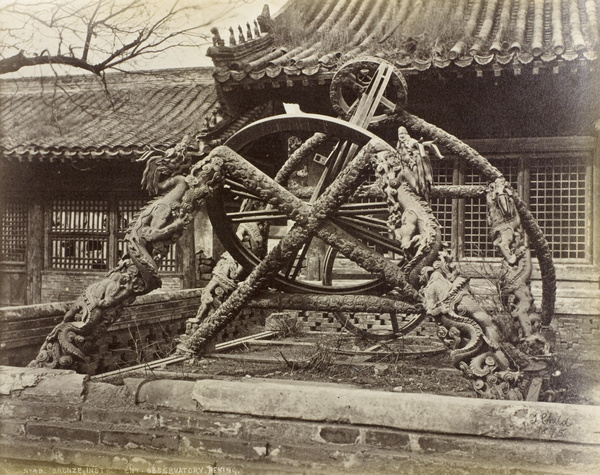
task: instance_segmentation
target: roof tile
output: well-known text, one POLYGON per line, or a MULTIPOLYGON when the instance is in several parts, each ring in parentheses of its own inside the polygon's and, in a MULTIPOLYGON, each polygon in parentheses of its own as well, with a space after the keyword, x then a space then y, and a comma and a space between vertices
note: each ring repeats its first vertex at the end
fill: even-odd
MULTIPOLYGON (((262 56, 248 64, 248 68, 234 75, 220 62, 215 77, 218 82, 239 81, 248 76, 255 80, 279 75, 283 66, 287 74, 316 74, 314 66, 340 66, 343 61, 364 54, 383 53, 383 57, 403 67, 425 70, 432 68, 443 69, 453 65, 463 68, 488 65, 495 69, 530 64, 535 57, 547 64, 562 60, 571 61, 575 59, 596 60, 600 46, 599 0, 421 0, 417 2, 410 0, 291 0, 275 20, 275 30, 266 34, 273 36, 273 42, 262 52, 262 56)), ((210 54, 214 59, 219 56, 219 49, 212 48, 210 54)))
POLYGON ((107 76, 107 90, 94 78, 87 76, 64 78, 55 83, 56 78, 32 78, 0 81, 0 151, 5 158, 20 160, 35 155, 52 157, 67 156, 116 158, 120 157, 137 158, 143 147, 171 145, 187 133, 195 134, 202 128, 204 115, 217 104, 217 96, 210 68, 197 68, 186 70, 171 70, 135 75, 116 74, 107 76))

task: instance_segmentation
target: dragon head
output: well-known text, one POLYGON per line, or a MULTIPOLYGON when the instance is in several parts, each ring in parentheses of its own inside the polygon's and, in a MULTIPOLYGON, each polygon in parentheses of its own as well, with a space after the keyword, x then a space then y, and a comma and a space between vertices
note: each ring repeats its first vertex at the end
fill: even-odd
POLYGON ((165 151, 153 147, 142 155, 137 161, 146 161, 146 166, 142 177, 141 184, 142 188, 148 191, 150 195, 155 195, 159 194, 159 183, 172 176, 181 173, 188 168, 191 163, 191 159, 187 153, 187 149, 191 141, 190 136, 186 134, 180 142, 165 151))

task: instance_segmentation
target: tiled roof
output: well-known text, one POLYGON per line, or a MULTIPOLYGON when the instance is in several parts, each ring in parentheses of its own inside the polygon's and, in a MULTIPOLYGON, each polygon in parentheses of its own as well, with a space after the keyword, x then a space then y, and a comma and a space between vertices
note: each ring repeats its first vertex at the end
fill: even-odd
MULTIPOLYGON (((497 70, 512 68, 518 73, 526 65, 536 68, 569 64, 578 60, 589 61, 597 59, 600 47, 600 28, 599 24, 600 0, 291 0, 274 20, 273 40, 268 47, 244 61, 237 60, 224 66, 215 60, 217 81, 233 83, 245 79, 275 78, 281 74, 308 76, 335 70, 345 61, 363 55, 377 55, 395 63, 399 67, 422 71, 430 69, 490 67, 497 70)), ((219 49, 233 57, 239 46, 225 47, 219 49)), ((214 61, 218 48, 208 50, 214 61)))
POLYGON ((204 127, 204 115, 218 102, 210 67, 196 69, 159 71, 142 74, 116 74, 107 76, 107 89, 96 79, 88 76, 61 78, 55 85, 55 78, 4 80, 0 82, 0 155, 9 160, 55 160, 95 158, 109 159, 114 158, 136 159, 144 152, 146 145, 163 146, 177 143, 185 133, 196 134, 204 127))

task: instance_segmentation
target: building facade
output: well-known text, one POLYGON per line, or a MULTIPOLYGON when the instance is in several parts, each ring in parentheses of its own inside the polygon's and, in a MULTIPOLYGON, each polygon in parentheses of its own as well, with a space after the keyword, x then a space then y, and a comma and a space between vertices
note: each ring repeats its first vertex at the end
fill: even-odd
MULTIPOLYGON (((600 152, 598 134, 600 115, 598 58, 600 32, 597 1, 561 0, 556 2, 467 0, 409 2, 405 0, 293 0, 273 19, 266 8, 253 24, 252 33, 224 40, 217 33, 207 53, 216 65, 212 71, 169 71, 138 79, 115 77, 109 101, 101 87, 74 85, 58 98, 50 82, 2 86, 3 106, 0 117, 3 126, 0 156, 2 171, 2 231, 0 265, 2 305, 71 299, 115 263, 121 250, 119 240, 136 210, 147 200, 138 185, 145 164, 135 161, 151 146, 167 148, 187 133, 197 135, 220 109, 232 132, 251 119, 247 112, 261 107, 264 115, 284 111, 283 103, 297 103, 303 112, 338 115, 330 94, 331 81, 346 63, 365 57, 384 59, 394 65, 408 83, 406 110, 465 140, 497 166, 525 200, 544 231, 553 252, 559 284, 558 313, 596 314, 600 253, 598 235, 600 231, 600 152)), ((484 201, 449 198, 433 202, 433 208, 464 270, 476 279, 488 263, 498 260, 488 235, 484 201)), ((174 251, 164 269, 172 278, 165 281, 176 287, 193 285, 193 254, 206 245, 196 229, 174 251)), ((449 156, 434 163, 437 184, 478 184, 482 178, 449 156)), ((539 273, 534 270, 533 292, 539 292, 539 273)), ((377 133, 387 137, 397 132, 385 127, 377 133)))
MULTIPOLYGON (((122 238, 133 217, 150 198, 139 184, 145 164, 138 160, 153 147, 165 149, 177 142, 182 135, 196 133, 202 126, 205 114, 218 101, 209 69, 184 70, 175 70, 132 75, 122 74, 108 75, 106 87, 94 77, 82 77, 3 80, 0 86, 2 135, 0 141, 0 305, 16 305, 71 300, 115 265, 123 251, 122 238)), ((171 290, 195 286, 194 246, 179 245, 173 248, 163 267, 165 287, 171 290)), ((187 240, 193 243, 193 229, 188 231, 187 240)))
MULTIPOLYGON (((347 64, 366 58, 389 61, 404 77, 407 84, 406 110, 467 142, 497 167, 529 206, 549 242, 557 270, 558 286, 557 313, 598 314, 600 203, 599 186, 600 75, 598 69, 600 26, 598 1, 563 0, 554 2, 522 1, 462 0, 410 2, 403 0, 298 0, 289 2, 274 19, 266 8, 257 20, 265 34, 233 44, 217 39, 208 52, 215 64, 215 78, 224 103, 234 112, 240 104, 267 99, 298 104, 303 112, 339 115, 341 98, 331 91, 331 82, 347 64)), ((448 199, 435 201, 432 206, 465 273, 476 280, 498 260, 486 222, 485 202, 480 199, 448 199)), ((436 184, 482 184, 478 174, 447 154, 446 159, 433 161, 436 184)), ((539 269, 536 264, 533 275, 533 290, 539 297, 539 269)), ((375 133, 394 138, 396 131, 380 127, 375 133)))

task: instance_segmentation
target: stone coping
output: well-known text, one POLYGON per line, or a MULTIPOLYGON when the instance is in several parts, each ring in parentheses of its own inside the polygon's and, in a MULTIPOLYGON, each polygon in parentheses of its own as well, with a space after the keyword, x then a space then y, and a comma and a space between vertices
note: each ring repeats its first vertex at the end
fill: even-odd
MULTIPOLYGON (((56 302, 17 306, 0 307, 0 322, 21 319, 41 318, 60 314, 67 311, 73 301, 66 301, 62 302, 56 302)), ((183 289, 185 290, 161 291, 155 291, 151 293, 137 297, 134 303, 125 307, 125 309, 138 306, 162 302, 168 302, 177 299, 184 299, 200 297, 203 289, 183 289)))
POLYGON ((28 400, 36 400, 68 405, 92 402, 118 410, 124 406, 149 405, 173 410, 225 414, 235 414, 266 418, 372 426, 404 430, 483 437, 494 439, 513 439, 600 445, 600 407, 539 402, 503 401, 358 389, 348 385, 253 378, 244 378, 240 380, 205 379, 196 381, 170 380, 147 380, 139 378, 126 378, 123 386, 91 382, 88 377, 71 371, 0 366, 0 396, 28 400))
POLYGON ((361 389, 333 384, 248 379, 240 381, 226 381, 204 380, 196 382, 192 394, 201 410, 220 413, 232 413, 274 418, 335 422, 356 425, 367 425, 406 430, 489 437, 494 438, 528 439, 590 444, 600 444, 600 407, 537 402, 503 401, 409 393, 399 393, 361 389))

